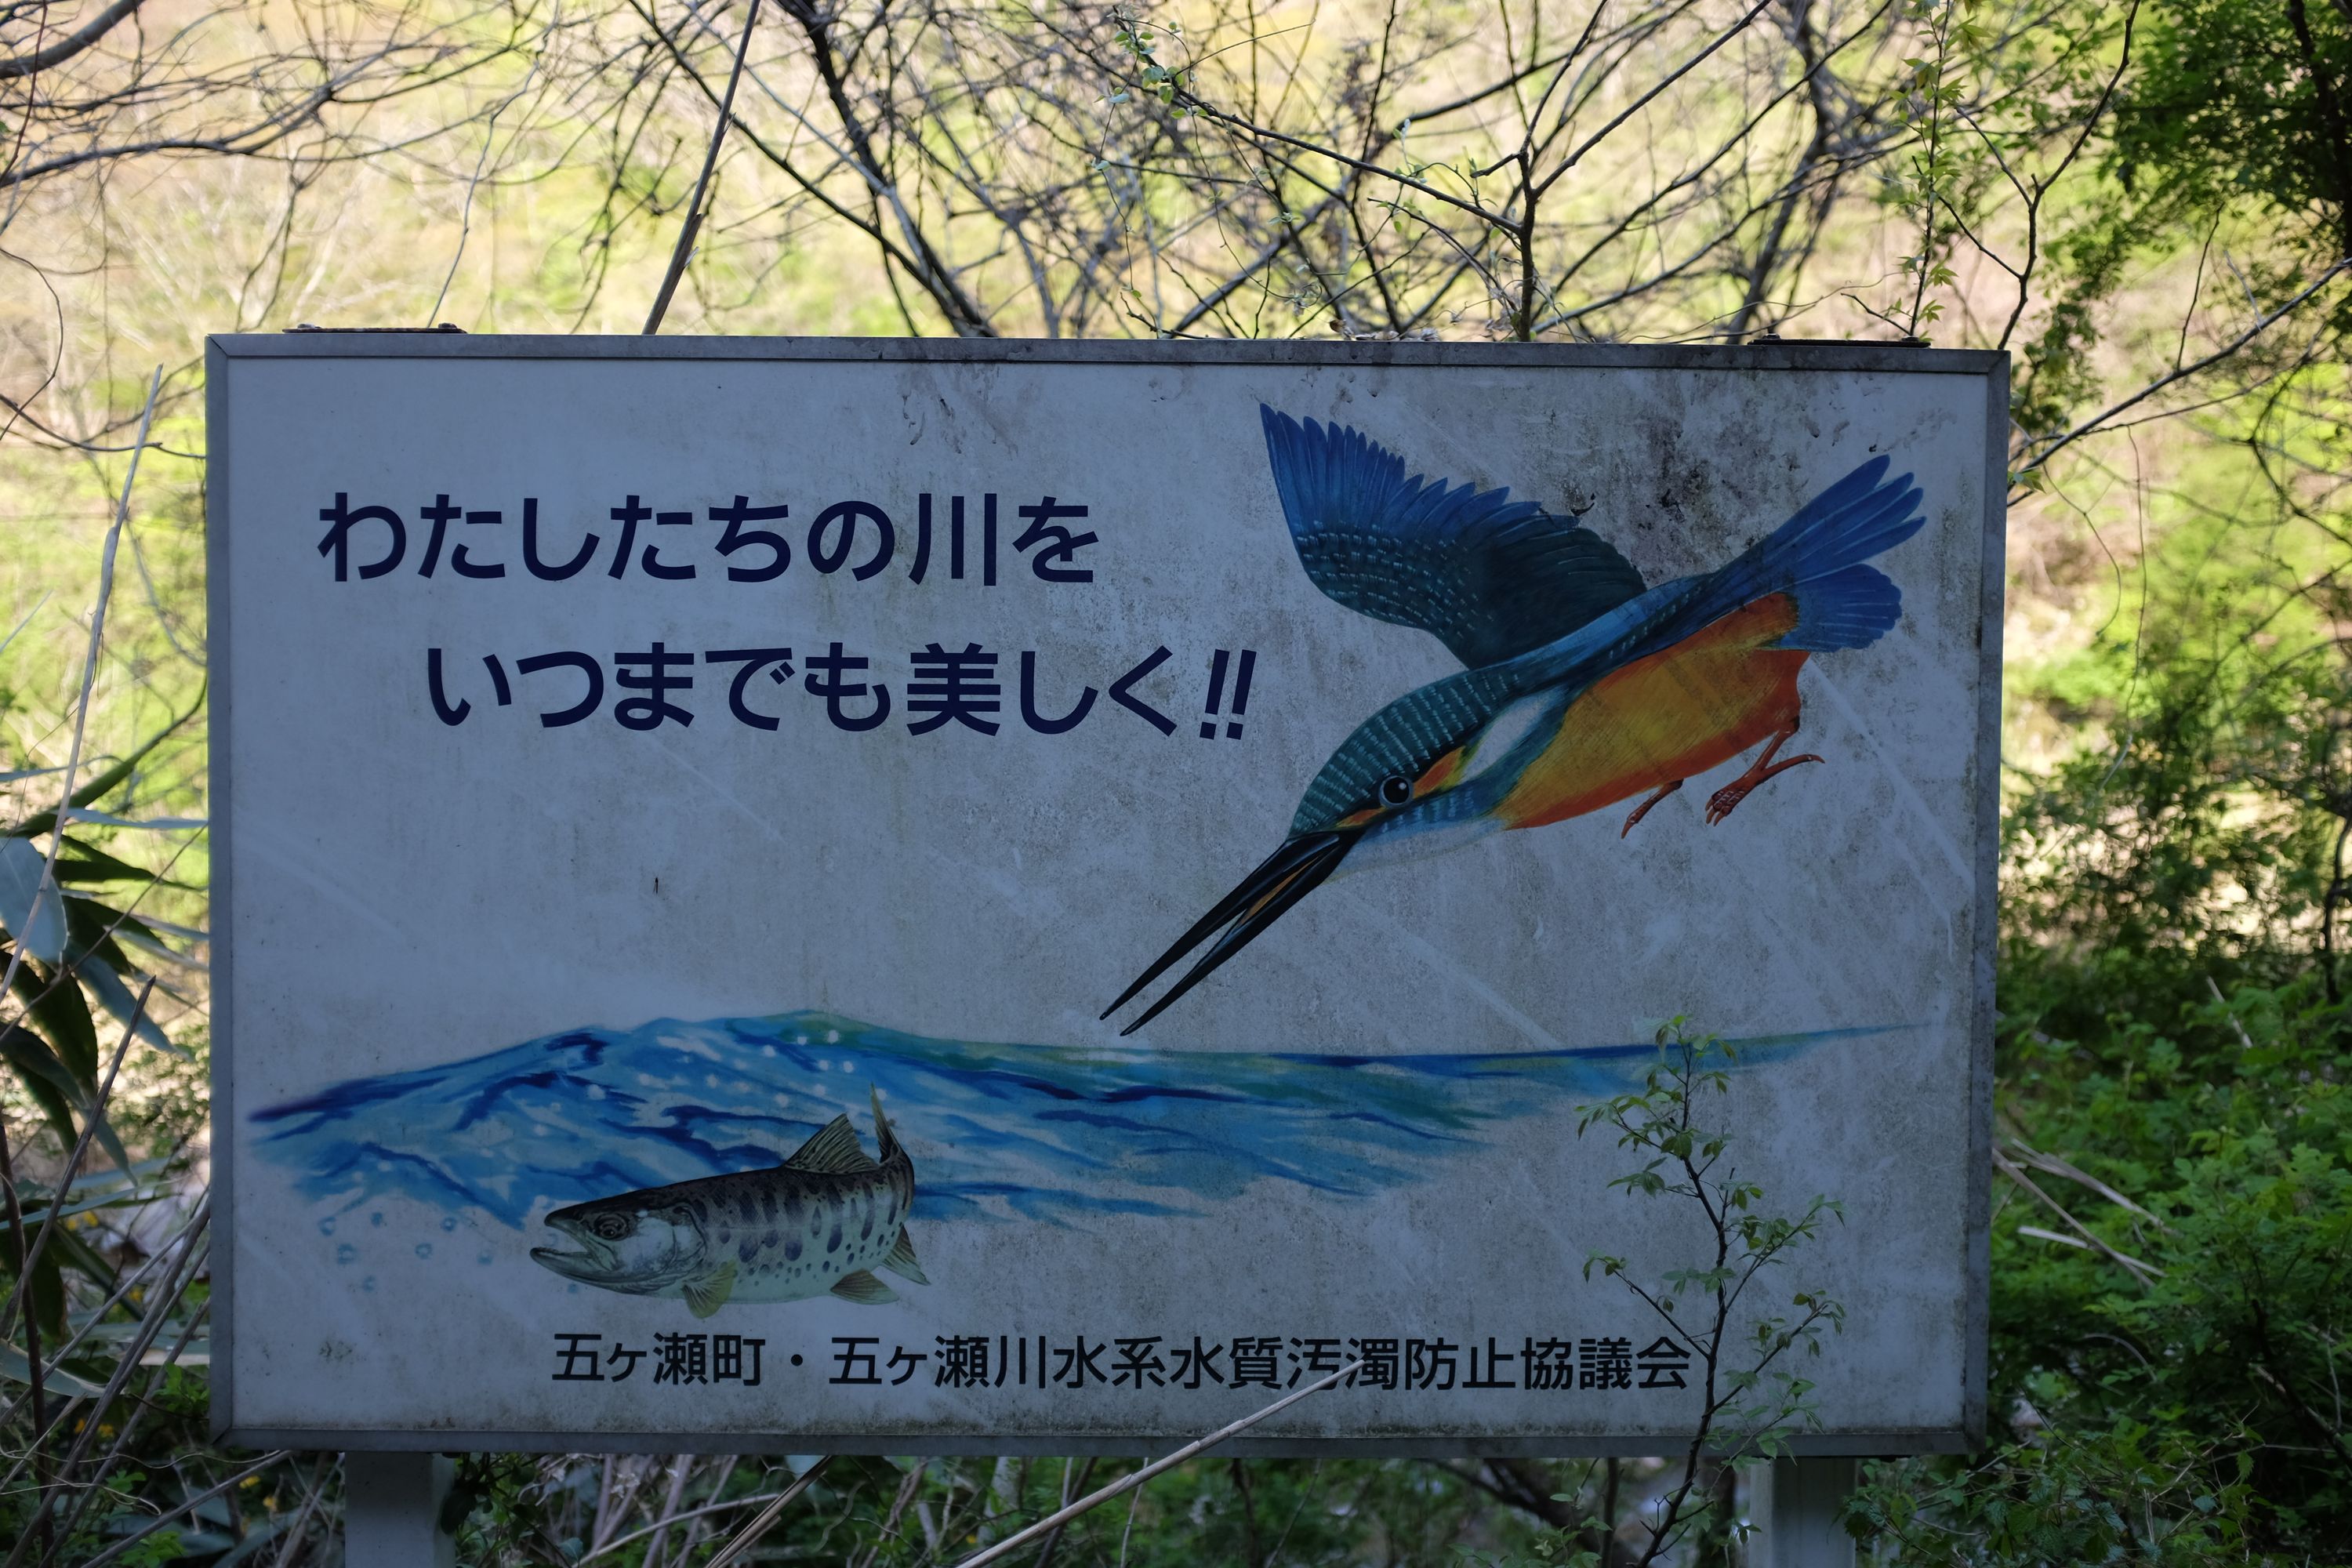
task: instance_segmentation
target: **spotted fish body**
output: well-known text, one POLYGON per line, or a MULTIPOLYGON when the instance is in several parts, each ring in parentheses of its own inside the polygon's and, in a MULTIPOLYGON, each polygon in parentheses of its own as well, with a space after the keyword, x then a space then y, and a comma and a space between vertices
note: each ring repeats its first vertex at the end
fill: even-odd
POLYGON ((707 1317, 730 1301, 780 1302, 831 1294, 863 1304, 881 1304, 898 1299, 873 1273, 882 1268, 917 1283, 926 1283, 905 1227, 915 1193, 912 1163, 895 1137, 876 1098, 874 1107, 879 1161, 865 1154, 845 1115, 835 1118, 780 1165, 636 1191, 557 1210, 545 1223, 583 1249, 577 1252, 539 1247, 530 1255, 543 1266, 567 1278, 617 1292, 683 1299, 698 1317, 707 1317))

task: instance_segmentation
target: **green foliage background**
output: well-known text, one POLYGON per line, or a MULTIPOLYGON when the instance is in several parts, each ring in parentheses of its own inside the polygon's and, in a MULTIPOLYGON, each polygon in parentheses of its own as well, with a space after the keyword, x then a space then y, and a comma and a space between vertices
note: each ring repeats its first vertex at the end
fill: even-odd
MULTIPOLYGON (((2078 0, 2005 10, 1933 0, 1835 16, 1797 0, 1769 17, 1801 51, 1843 37, 1840 84, 1778 142, 1817 173, 1729 222, 1728 260, 1620 300, 1609 291, 1664 267, 1666 222, 1611 281, 1490 295, 1454 258, 1579 248, 1612 221, 1603 198, 1715 141, 1753 83, 1727 47, 1560 191, 1559 230, 1467 220, 1424 192, 1491 194, 1513 149, 1505 132, 1386 122, 1369 60, 1439 58, 1492 33, 1537 52, 1587 15, 1445 3, 1407 18, 1360 6, 1270 17, 1223 6, 959 12, 1040 80, 1076 74, 1080 107, 1039 155, 1113 189, 1100 254, 1122 255, 1115 310, 1049 320, 1008 287, 1021 213, 908 191, 1006 331, 1157 330, 1178 272, 1225 264, 1161 239, 1244 221, 1204 195, 1256 181, 1287 257, 1234 329, 1283 332, 1377 325, 1373 224, 1427 237, 1445 334, 1684 340, 1759 329, 2006 346, 2016 354, 1990 1434, 1975 1455, 1873 1464, 1849 1516, 1866 1561, 1902 1564, 2352 1563, 2352 1116, 2344 1100, 2352 912, 2352 391, 2345 378, 2352 234, 2352 11, 2336 0, 2078 0), (1301 102, 1350 114, 1346 156, 1276 162, 1250 127, 1301 102), (1411 174, 1364 197, 1356 227, 1319 214, 1358 164, 1411 174), (1295 38, 1262 80, 1239 27, 1295 38), (1138 123, 1159 128, 1129 167, 1115 141, 1138 123), (1801 263, 1773 224, 1813 225, 1801 263)), ((16 1018, 0 1038, 14 1209, 0 1228, 0 1563, 328 1562, 341 1490, 332 1456, 215 1454, 205 1439, 204 834, 122 825, 204 815, 201 334, 209 329, 451 318, 481 331, 635 331, 710 127, 691 90, 663 99, 690 36, 631 55, 640 12, 594 9, 561 37, 528 6, 450 12, 330 6, 344 33, 418 24, 429 69, 352 112, 375 139, 282 163, 193 156, 9 192, 0 263, 29 286, 0 291, 1 587, 18 629, 0 657, 5 858, 56 848, 65 929, 8 902, 16 1018), (167 362, 86 715, 79 702, 97 564, 155 361, 167 362), (644 92, 602 121, 562 93, 528 99, 604 36, 644 92), (64 757, 81 717, 89 738, 75 800, 109 815, 52 836, 64 757), (108 1068, 148 980, 144 1026, 110 1090, 108 1068)), ((1670 1472, 1655 1463, 1238 1462, 1212 1455, 1078 1521, 1034 1563, 1630 1563, 1670 1472)), ((776 170, 730 156, 672 328, 822 332, 964 330, 837 216, 808 219, 776 170)), ((608 1507, 649 1532, 595 1559, 641 1568, 703 1561, 742 1511, 681 1512, 773 1495, 788 1479, 779 1464, 466 1457, 452 1510, 466 1563, 573 1563, 608 1507)), ((1129 1464, 856 1459, 831 1464, 759 1546, 760 1561, 942 1563, 1129 1464)), ((1736 1562, 1744 1481, 1706 1473, 1714 1521, 1659 1561, 1736 1562)), ((911 118, 905 134, 973 148, 1007 134, 979 91, 911 118)), ((0 101, 0 130, 22 138, 71 107, 68 83, 0 101)), ((1740 14, 1643 10, 1699 46, 1740 14)), ((4 59, 30 11, 0 5, 4 59)), ((1066 280, 1084 254, 1038 264, 1066 280)))

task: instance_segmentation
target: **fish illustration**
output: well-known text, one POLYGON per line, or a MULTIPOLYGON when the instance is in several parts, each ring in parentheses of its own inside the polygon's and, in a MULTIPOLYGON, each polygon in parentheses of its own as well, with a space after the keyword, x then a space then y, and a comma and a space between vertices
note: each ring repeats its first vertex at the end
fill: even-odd
POLYGON ((878 1305, 898 1299, 871 1270, 884 1268, 915 1283, 927 1285, 904 1224, 914 1198, 914 1171, 869 1087, 880 1159, 866 1155, 845 1114, 835 1118, 780 1165, 630 1192, 556 1210, 544 1222, 583 1249, 532 1248, 531 1258, 564 1278, 620 1293, 683 1298, 697 1318, 708 1318, 728 1301, 780 1302, 831 1294, 859 1304, 878 1305))

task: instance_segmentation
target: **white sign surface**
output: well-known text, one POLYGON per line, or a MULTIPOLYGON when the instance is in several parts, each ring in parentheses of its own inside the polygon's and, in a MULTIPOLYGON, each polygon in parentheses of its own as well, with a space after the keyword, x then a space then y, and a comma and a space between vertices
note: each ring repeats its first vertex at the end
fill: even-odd
POLYGON ((1287 1451, 1635 1452, 1688 1431, 1702 1397, 1692 1342, 1585 1259, 1622 1254, 1641 1276, 1709 1259, 1695 1213, 1607 1185, 1638 1159, 1576 1129, 1578 1107, 1638 1085, 1670 1016, 1744 1045, 1717 1113, 1771 1209, 1837 1198, 1845 1218, 1759 1289, 1826 1288, 1847 1315, 1813 1362, 1821 1450, 1953 1447, 1980 1424, 2003 361, 1902 349, 1627 350, 402 339, 219 338, 212 354, 219 1169, 228 1226, 215 1365, 218 1421, 243 1442, 446 1447, 1141 1448, 1201 1434, 1351 1361, 1358 1375, 1260 1429, 1287 1451))

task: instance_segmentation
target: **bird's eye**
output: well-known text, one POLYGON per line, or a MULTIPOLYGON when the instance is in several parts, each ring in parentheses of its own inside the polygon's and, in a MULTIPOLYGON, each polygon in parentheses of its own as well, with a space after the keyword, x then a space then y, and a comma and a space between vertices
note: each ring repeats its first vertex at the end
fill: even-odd
POLYGON ((614 1214, 604 1214, 597 1216, 593 1223, 592 1228, 598 1237, 609 1240, 619 1239, 627 1234, 631 1227, 627 1218, 614 1214))
POLYGON ((1380 784, 1380 798, 1384 805, 1393 807, 1402 805, 1411 800, 1412 793, 1412 781, 1404 774, 1390 775, 1380 784))

